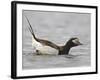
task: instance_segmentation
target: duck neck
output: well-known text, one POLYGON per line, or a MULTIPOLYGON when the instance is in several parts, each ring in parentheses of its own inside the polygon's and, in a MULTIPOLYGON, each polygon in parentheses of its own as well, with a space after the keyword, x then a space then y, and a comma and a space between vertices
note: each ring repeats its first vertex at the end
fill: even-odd
POLYGON ((59 51, 59 55, 68 55, 71 48, 71 46, 67 43, 64 47, 63 45, 63 49, 59 51))

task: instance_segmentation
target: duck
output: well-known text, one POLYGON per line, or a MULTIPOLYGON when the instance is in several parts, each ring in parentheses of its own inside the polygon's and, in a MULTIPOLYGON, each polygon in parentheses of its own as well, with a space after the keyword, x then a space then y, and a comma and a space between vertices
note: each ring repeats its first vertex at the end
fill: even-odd
POLYGON ((48 40, 40 39, 35 36, 33 29, 28 18, 26 16, 27 21, 29 25, 29 27, 28 28, 32 36, 32 46, 33 46, 35 50, 37 55, 50 54, 64 55, 68 55, 71 48, 74 47, 81 45, 82 45, 84 44, 80 43, 79 39, 77 37, 73 37, 68 40, 65 44, 66 45, 60 46, 48 40), (55 50, 55 53, 52 53, 53 50, 55 50))

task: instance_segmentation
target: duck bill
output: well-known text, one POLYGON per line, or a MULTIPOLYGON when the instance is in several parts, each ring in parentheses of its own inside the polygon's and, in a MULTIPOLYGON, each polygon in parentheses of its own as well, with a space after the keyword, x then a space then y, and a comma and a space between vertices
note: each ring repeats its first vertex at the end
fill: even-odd
POLYGON ((78 45, 84 45, 82 43, 78 42, 78 45))

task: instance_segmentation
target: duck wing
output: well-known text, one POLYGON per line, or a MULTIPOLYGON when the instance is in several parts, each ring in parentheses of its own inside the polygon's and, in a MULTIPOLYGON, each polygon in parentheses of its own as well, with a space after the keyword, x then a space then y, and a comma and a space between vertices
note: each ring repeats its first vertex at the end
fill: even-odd
POLYGON ((58 50, 60 49, 60 46, 57 45, 50 41, 41 39, 38 39, 38 43, 39 42, 45 46, 49 46, 58 50))

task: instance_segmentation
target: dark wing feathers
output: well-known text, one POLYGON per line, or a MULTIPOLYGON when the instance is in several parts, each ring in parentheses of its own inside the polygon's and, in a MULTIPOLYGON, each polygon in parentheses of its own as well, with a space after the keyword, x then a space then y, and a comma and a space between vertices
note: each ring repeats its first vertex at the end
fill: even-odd
POLYGON ((58 50, 60 49, 60 46, 57 45, 50 41, 46 40, 38 39, 38 42, 42 43, 45 47, 45 45, 48 46, 49 46, 58 50))

